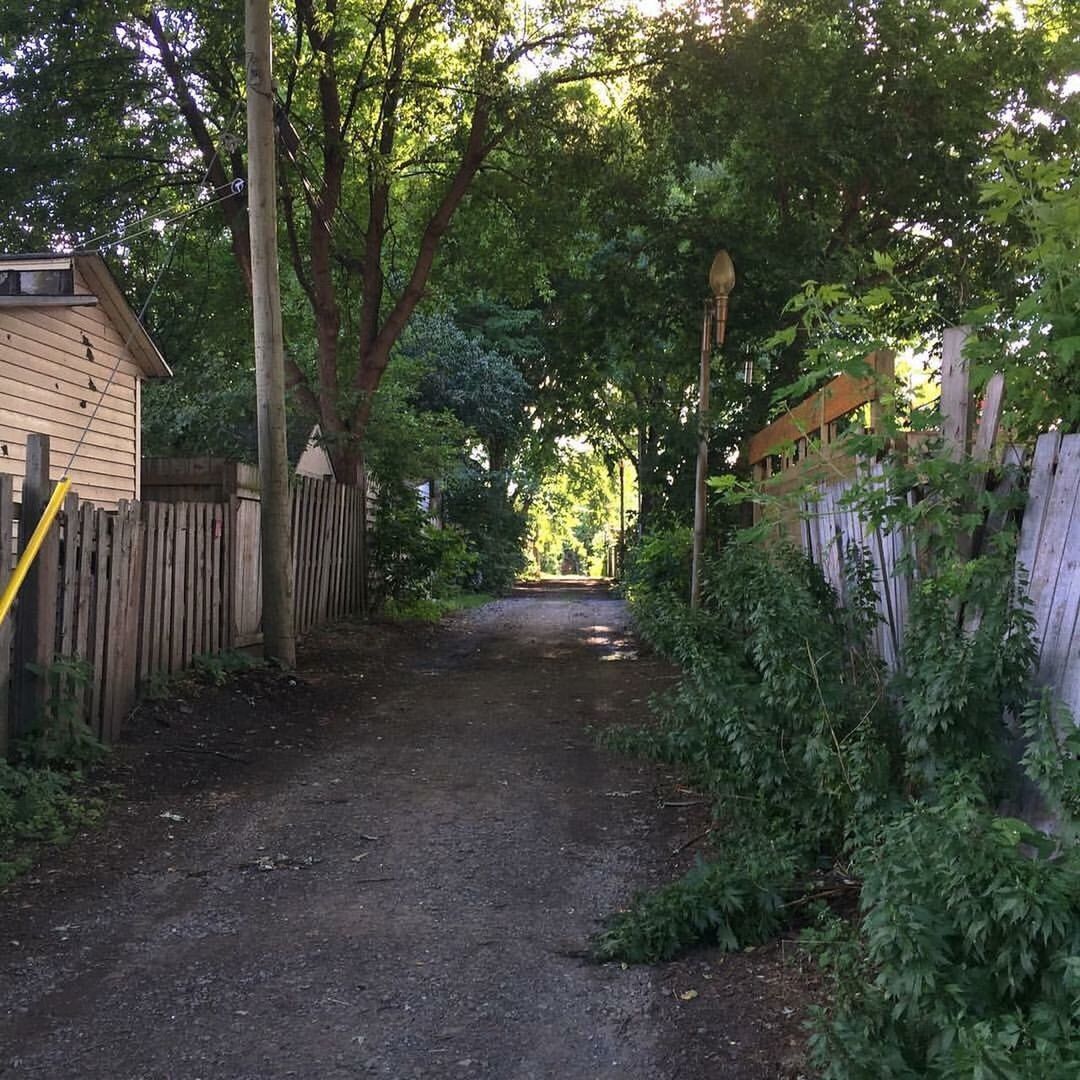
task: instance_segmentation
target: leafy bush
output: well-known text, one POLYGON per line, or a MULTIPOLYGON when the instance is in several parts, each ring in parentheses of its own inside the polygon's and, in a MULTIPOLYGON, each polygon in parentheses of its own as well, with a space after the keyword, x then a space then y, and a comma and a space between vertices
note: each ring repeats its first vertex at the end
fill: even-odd
POLYGON ((443 501, 443 510, 447 522, 462 531, 476 557, 468 578, 468 588, 498 595, 507 594, 525 565, 523 542, 526 525, 526 515, 514 507, 507 494, 504 478, 482 470, 472 462, 460 467, 447 485, 443 501))
POLYGON ((817 1012, 813 1055, 826 1080, 943 1077, 1045 1078, 1080 1074, 1080 1021, 1076 1008, 1080 987, 1080 854, 1075 847, 1061 848, 1023 822, 993 814, 975 780, 956 773, 944 784, 935 804, 918 802, 886 823, 858 852, 854 869, 862 877, 860 941, 838 950, 836 936, 809 933, 806 943, 822 948, 833 974, 833 1006, 817 1012))
POLYGON ((104 806, 102 798, 85 793, 80 772, 51 767, 36 767, 26 764, 16 765, 0 760, 0 885, 10 881, 29 865, 35 844, 64 844, 76 830, 99 820, 104 806))
POLYGON ((650 533, 627 550, 623 570, 622 587, 626 596, 643 602, 646 598, 675 597, 684 595, 689 587, 692 544, 692 531, 688 528, 678 528, 668 531, 650 533))
POLYGON ((92 669, 82 660, 57 657, 50 666, 32 665, 34 670, 46 680, 50 693, 44 710, 31 730, 15 742, 11 763, 0 758, 0 885, 11 880, 30 863, 34 847, 39 844, 62 844, 77 830, 98 820, 105 804, 101 798, 86 791, 81 768, 99 760, 108 752, 81 719, 81 699, 92 669))
POLYGON ((826 911, 805 940, 833 980, 833 1002, 813 1015, 812 1055, 826 1080, 1060 1076, 1080 1074, 1080 923, 1080 732, 1045 693, 1034 695, 1029 678, 1035 654, 1030 614, 1014 575, 1011 539, 1004 534, 979 558, 963 561, 955 550, 963 499, 930 508, 923 573, 912 590, 903 670, 889 682, 867 646, 874 624, 871 564, 855 550, 846 551, 848 610, 844 611, 819 572, 799 552, 734 541, 707 561, 701 609, 693 612, 669 586, 671 539, 658 542, 629 594, 641 633, 683 671, 675 690, 654 702, 659 723, 642 729, 616 729, 603 736, 609 745, 680 764, 712 799, 721 843, 716 859, 616 914, 594 944, 599 959, 660 960, 699 939, 730 949, 757 943, 832 890, 816 888, 824 865, 845 883, 861 883, 858 923, 849 924, 826 911), (1020 765, 1063 823, 1055 838, 991 809, 1019 783, 1007 749, 1019 740, 1027 746, 1020 765))
POLYGON ((475 570, 477 558, 461 531, 455 528, 441 528, 428 521, 413 489, 406 487, 396 491, 388 487, 381 489, 370 550, 376 606, 380 606, 390 599, 407 601, 425 598, 440 598, 455 595, 468 585, 475 570))
POLYGON ((92 674, 92 666, 82 659, 57 656, 49 665, 27 664, 30 669, 46 682, 48 693, 43 712, 29 731, 21 737, 15 748, 15 759, 32 767, 75 767, 94 763, 105 755, 106 748, 94 735, 83 720, 83 698, 92 674))
POLYGON ((893 767, 884 727, 883 679, 878 662, 868 649, 869 616, 844 612, 818 569, 798 551, 787 547, 764 559, 758 546, 735 540, 705 562, 701 606, 696 612, 671 597, 665 585, 673 543, 657 540, 652 547, 660 556, 646 562, 648 587, 638 590, 634 609, 640 630, 651 644, 678 664, 683 674, 675 690, 657 703, 661 725, 644 736, 653 755, 687 766, 694 780, 721 799, 750 800, 780 828, 797 831, 808 847, 842 842, 846 820, 860 802, 874 802, 887 790, 893 767))
POLYGON ((712 942, 729 951, 766 941, 783 926, 785 896, 798 872, 799 857, 760 840, 750 848, 728 847, 728 861, 709 863, 701 861, 683 878, 654 892, 637 896, 628 909, 613 916, 592 946, 595 958, 602 961, 615 959, 637 963, 670 959, 688 946, 700 941, 712 942))

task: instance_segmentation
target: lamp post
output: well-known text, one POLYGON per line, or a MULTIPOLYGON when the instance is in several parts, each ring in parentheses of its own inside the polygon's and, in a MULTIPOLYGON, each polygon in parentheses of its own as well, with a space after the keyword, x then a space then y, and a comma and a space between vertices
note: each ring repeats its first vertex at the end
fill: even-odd
POLYGON ((712 350, 723 346, 725 340, 729 297, 735 283, 735 272, 731 257, 722 248, 715 256, 709 272, 709 284, 714 297, 705 301, 702 326, 699 391, 699 438, 696 471, 693 546, 690 599, 691 608, 698 608, 700 601, 700 583, 706 524, 706 483, 708 467, 709 437, 708 420, 712 350))

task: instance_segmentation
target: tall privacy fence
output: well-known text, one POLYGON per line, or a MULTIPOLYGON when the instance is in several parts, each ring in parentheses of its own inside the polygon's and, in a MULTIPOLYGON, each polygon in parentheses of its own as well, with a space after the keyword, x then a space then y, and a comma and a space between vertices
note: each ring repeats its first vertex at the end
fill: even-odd
MULTIPOLYGON (((874 373, 861 380, 842 375, 749 441, 747 455, 753 476, 769 496, 796 496, 794 500, 764 500, 755 507, 755 521, 771 521, 776 533, 799 544, 822 570, 843 601, 846 585, 845 560, 852 544, 870 555, 877 587, 877 649, 891 671, 902 664, 910 589, 916 561, 910 558, 910 537, 901 529, 876 528, 845 503, 845 495, 863 478, 882 474, 882 465, 858 459, 844 450, 844 429, 854 411, 869 411, 869 426, 877 431, 892 394, 893 354, 877 352, 866 359, 874 373)), ((1015 445, 996 446, 1005 386, 996 375, 977 401, 971 397, 963 351, 966 330, 957 328, 945 332, 942 364, 941 431, 908 436, 909 440, 941 438, 942 453, 988 464, 993 460, 1011 467, 1002 471, 1004 485, 1026 476, 1027 498, 1021 523, 1016 564, 1025 575, 1040 650, 1038 677, 1080 719, 1080 434, 1044 433, 1030 453, 1015 445)), ((971 498, 974 506, 986 477, 976 469, 971 498)), ((988 534, 1004 523, 992 519, 985 524, 988 534)))
MULTIPOLYGON (((255 469, 213 459, 146 463, 143 491, 154 499, 121 503, 116 511, 103 510, 69 495, 19 595, 14 612, 0 626, 0 747, 35 723, 49 701, 50 685, 62 684, 65 699, 102 739, 114 739, 146 682, 188 669, 196 656, 256 645, 261 639, 260 510, 255 469)), ((299 636, 320 624, 361 610, 365 602, 365 545, 369 509, 366 489, 301 477, 293 487, 291 516, 296 630, 299 636)), ((36 521, 48 489, 48 439, 30 437, 22 508, 13 502, 12 478, 0 475, 0 539, 24 538, 36 521)), ((16 543, 0 545, 0 581, 6 580, 14 564, 16 543)))

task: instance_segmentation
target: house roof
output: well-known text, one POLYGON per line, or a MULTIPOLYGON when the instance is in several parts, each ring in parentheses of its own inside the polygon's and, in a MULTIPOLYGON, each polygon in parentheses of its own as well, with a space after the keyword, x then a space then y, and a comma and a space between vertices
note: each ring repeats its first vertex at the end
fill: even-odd
MULTIPOLYGON (((139 368, 146 377, 170 377, 172 371, 126 299, 102 256, 97 252, 78 252, 73 254, 39 253, 16 255, 0 255, 0 269, 44 270, 74 268, 85 281, 105 313, 120 333, 139 368)), ((88 302, 86 296, 25 296, 0 298, 8 306, 52 306, 77 305, 88 302)))

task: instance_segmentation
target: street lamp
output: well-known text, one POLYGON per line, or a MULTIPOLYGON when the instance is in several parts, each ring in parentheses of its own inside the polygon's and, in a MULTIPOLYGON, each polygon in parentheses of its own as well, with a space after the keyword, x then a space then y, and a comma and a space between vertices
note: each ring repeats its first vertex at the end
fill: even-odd
POLYGON ((734 264, 727 252, 722 249, 716 253, 709 272, 709 284, 714 296, 705 301, 702 326, 699 392, 699 437, 696 473, 692 568, 690 602, 692 608, 698 608, 700 601, 700 578, 704 547, 706 516, 706 486, 709 446, 708 419, 712 348, 723 347, 726 334, 729 295, 735 284, 734 264))

